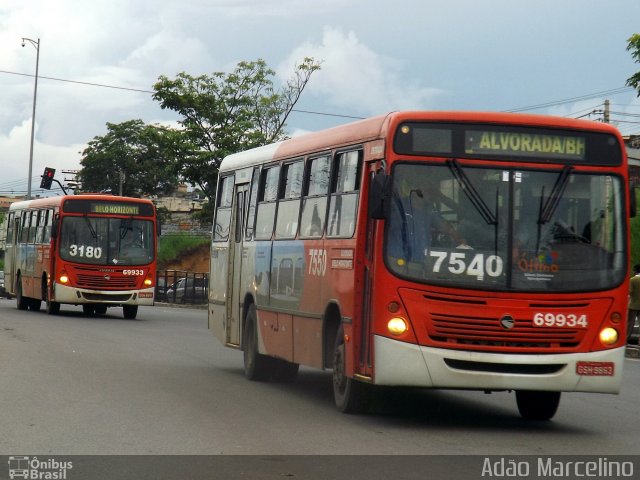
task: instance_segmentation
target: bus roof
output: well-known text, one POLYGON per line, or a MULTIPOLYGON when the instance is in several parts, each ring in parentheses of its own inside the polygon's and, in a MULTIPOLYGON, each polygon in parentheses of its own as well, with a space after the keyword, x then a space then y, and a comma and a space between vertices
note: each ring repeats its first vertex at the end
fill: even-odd
POLYGON ((73 195, 53 196, 15 202, 10 205, 9 209, 14 210, 32 208, 45 208, 59 206, 66 201, 71 199, 76 200, 97 200, 119 202, 117 201, 128 202, 152 203, 151 200, 139 198, 117 196, 105 194, 80 194, 78 195, 73 195))
POLYGON ((622 141, 618 130, 612 125, 597 122, 545 115, 497 112, 467 111, 404 111, 390 113, 310 133, 275 143, 232 154, 224 158, 219 169, 220 173, 244 168, 269 162, 346 146, 385 137, 390 127, 405 121, 439 121, 451 123, 468 122, 522 125, 537 127, 576 129, 585 129, 614 134, 622 141))

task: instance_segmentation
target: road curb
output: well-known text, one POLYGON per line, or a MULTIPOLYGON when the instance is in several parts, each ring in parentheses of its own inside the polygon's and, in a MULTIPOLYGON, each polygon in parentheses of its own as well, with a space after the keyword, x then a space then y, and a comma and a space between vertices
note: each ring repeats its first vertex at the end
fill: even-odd
POLYGON ((197 309, 201 309, 206 310, 208 305, 204 304, 183 304, 164 302, 154 302, 154 306, 174 308, 182 308, 197 309))

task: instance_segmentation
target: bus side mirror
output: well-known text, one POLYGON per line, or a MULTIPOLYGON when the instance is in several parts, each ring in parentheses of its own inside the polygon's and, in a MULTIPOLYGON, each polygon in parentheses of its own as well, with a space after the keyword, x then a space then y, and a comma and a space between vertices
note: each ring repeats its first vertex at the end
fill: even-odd
POLYGON ((636 189, 636 188, 633 183, 630 182, 630 209, 629 216, 631 217, 635 217, 637 213, 636 189))
POLYGON ((375 173, 369 188, 368 209, 369 217, 373 219, 384 219, 387 217, 388 207, 388 200, 390 197, 388 190, 390 185, 389 178, 382 169, 375 173))
POLYGON ((160 221, 158 221, 156 225, 156 234, 159 238, 161 236, 161 232, 162 230, 160 221))

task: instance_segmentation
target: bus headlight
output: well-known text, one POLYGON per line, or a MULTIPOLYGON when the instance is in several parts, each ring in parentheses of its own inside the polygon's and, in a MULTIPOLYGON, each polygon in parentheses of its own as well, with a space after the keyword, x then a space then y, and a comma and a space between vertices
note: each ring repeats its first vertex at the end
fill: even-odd
POLYGON ((149 278, 146 278, 144 281, 144 285, 147 287, 151 287, 153 285, 153 281, 149 278))
POLYGON ((602 329, 599 334, 599 338, 602 343, 606 345, 613 345, 618 341, 619 337, 618 331, 611 327, 607 327, 602 329))
POLYGON ((69 282, 69 278, 66 272, 62 272, 58 279, 59 283, 65 284, 69 282))
POLYGON ((408 330, 408 326, 404 318, 398 317, 394 317, 389 320, 387 326, 389 332, 394 335, 398 336, 404 334, 408 330))

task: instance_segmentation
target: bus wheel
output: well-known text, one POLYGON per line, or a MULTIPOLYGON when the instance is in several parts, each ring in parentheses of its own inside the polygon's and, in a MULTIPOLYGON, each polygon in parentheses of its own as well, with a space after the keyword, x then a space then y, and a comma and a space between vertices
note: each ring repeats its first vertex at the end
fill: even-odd
POLYGON ((88 304, 84 304, 82 307, 84 315, 89 317, 93 317, 95 313, 95 310, 93 305, 88 304))
POLYGON ((95 314, 100 315, 104 315, 107 311, 107 306, 105 305, 96 305, 94 308, 94 310, 95 314))
POLYGON ((19 274, 16 281, 16 305, 19 310, 27 310, 30 304, 29 299, 23 296, 22 283, 21 277, 19 274))
POLYGON ((123 308, 123 317, 126 319, 132 320, 136 318, 138 310, 138 305, 124 305, 123 308))
POLYGON ((334 345, 333 368, 333 388, 335 404, 340 411, 344 413, 363 413, 367 411, 370 403, 371 389, 370 385, 355 380, 346 376, 345 371, 345 356, 344 333, 343 328, 341 325, 338 330, 334 345))
POLYGON ((57 315, 60 311, 60 303, 48 300, 46 302, 46 313, 50 315, 57 315))
POLYGON ((555 414, 558 408, 561 394, 561 392, 537 391, 517 390, 516 397, 517 406, 521 416, 525 419, 543 421, 550 420, 555 414))
POLYGON ((55 315, 59 313, 60 309, 60 304, 49 299, 48 289, 46 284, 43 280, 42 289, 42 297, 45 304, 45 310, 48 315, 55 315))
POLYGON ((257 320, 256 307, 252 303, 249 307, 245 321, 243 344, 244 372, 247 379, 254 381, 261 381, 268 380, 272 375, 274 368, 273 364, 274 359, 258 352, 257 320))

